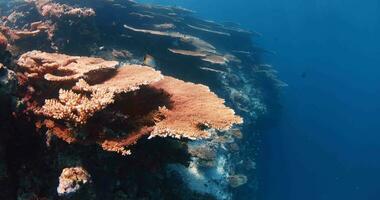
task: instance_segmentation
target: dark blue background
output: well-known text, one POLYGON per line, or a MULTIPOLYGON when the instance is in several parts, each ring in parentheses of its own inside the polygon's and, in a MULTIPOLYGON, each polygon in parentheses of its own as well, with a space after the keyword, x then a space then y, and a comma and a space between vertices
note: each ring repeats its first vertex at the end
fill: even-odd
POLYGON ((261 200, 359 200, 380 200, 380 27, 380 0, 227 0, 146 0, 146 2, 156 2, 172 5, 180 5, 197 11, 198 15, 218 21, 232 21, 239 22, 245 27, 262 33, 264 37, 256 39, 262 47, 278 52, 275 56, 267 56, 266 61, 274 65, 280 71, 280 77, 290 85, 285 89, 283 97, 284 112, 280 123, 263 136, 263 146, 259 163, 261 200), (300 77, 305 72, 306 78, 300 77))

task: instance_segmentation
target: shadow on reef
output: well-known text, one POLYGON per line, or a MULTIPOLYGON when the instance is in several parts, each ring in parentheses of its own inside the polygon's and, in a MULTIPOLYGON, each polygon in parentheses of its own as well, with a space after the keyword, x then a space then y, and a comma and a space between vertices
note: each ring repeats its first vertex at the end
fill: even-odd
POLYGON ((277 79, 277 72, 269 65, 262 64, 261 55, 266 52, 255 46, 252 40, 257 34, 226 24, 203 20, 195 17, 193 12, 183 8, 141 4, 127 0, 88 0, 82 1, 62 0, 1 1, 0 41, 0 199, 108 199, 237 199, 254 199, 258 186, 255 161, 258 151, 259 134, 275 121, 272 117, 280 110, 279 97, 280 91, 286 84, 277 79), (241 197, 242 191, 249 191, 253 196, 241 197))

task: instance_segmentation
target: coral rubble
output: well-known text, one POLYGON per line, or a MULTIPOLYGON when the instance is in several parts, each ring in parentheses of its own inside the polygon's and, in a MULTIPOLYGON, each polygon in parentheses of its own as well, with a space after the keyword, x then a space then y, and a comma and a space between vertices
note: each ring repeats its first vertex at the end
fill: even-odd
POLYGON ((81 167, 73 167, 71 168, 67 168, 63 169, 61 174, 59 178, 59 184, 57 188, 57 191, 59 195, 69 195, 69 194, 77 192, 81 187, 81 185, 83 185, 91 181, 91 177, 86 170, 81 167))

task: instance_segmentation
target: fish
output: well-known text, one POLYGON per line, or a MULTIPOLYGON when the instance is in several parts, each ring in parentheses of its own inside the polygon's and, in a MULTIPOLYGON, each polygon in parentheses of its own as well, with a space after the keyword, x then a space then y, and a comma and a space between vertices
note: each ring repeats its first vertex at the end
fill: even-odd
POLYGON ((146 54, 144 58, 144 65, 154 68, 155 68, 157 67, 156 62, 153 56, 152 56, 148 54, 146 54))

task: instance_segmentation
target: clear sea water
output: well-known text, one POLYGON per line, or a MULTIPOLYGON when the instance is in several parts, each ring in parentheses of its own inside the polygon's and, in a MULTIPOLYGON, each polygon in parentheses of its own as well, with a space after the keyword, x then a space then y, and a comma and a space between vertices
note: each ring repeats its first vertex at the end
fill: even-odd
POLYGON ((200 16, 218 21, 232 21, 241 23, 245 27, 264 34, 261 38, 255 38, 261 47, 274 51, 277 55, 267 55, 265 61, 273 65, 279 70, 281 79, 290 84, 283 92, 281 101, 284 107, 280 122, 263 135, 263 145, 259 164, 260 172, 260 199, 265 200, 376 200, 380 199, 380 117, 380 0, 287 0, 145 0, 148 2, 182 6, 197 11, 200 16))

